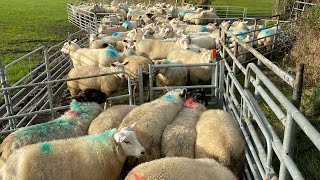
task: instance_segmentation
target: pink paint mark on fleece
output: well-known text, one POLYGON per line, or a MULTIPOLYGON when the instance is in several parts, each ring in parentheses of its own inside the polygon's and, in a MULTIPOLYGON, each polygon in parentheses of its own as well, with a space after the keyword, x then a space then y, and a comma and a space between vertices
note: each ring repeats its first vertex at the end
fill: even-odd
POLYGON ((73 110, 70 110, 66 112, 66 115, 72 116, 76 116, 77 114, 77 112, 73 110))
POLYGON ((144 180, 146 179, 142 176, 134 172, 129 173, 133 176, 134 176, 134 179, 137 180, 144 180))
POLYGON ((193 101, 193 98, 189 98, 185 103, 186 108, 187 107, 191 107, 190 108, 199 106, 199 103, 195 101, 193 101))

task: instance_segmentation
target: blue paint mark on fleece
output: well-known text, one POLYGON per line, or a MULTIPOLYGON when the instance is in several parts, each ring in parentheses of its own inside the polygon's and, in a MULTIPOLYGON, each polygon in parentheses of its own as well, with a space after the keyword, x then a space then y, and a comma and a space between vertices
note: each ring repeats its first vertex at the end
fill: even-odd
POLYGON ((192 12, 191 10, 187 10, 186 9, 185 14, 189 13, 193 13, 192 12))
POLYGON ((114 128, 113 129, 105 131, 105 132, 98 135, 93 135, 87 136, 88 140, 93 143, 104 143, 108 141, 112 136, 113 138, 112 134, 113 136, 116 132, 117 130, 118 129, 114 128))
POLYGON ((267 29, 263 29, 265 30, 261 30, 259 34, 259 37, 263 37, 270 36, 272 34, 271 30, 267 29))
POLYGON ((129 21, 125 21, 123 24, 123 26, 127 28, 129 26, 130 22, 129 21))
POLYGON ((129 56, 131 56, 136 55, 135 51, 131 50, 129 52, 129 56))
POLYGON ((105 49, 109 49, 114 50, 116 51, 115 47, 111 44, 108 44, 107 48, 105 49))
POLYGON ((174 102, 178 102, 177 98, 172 95, 168 94, 161 97, 165 100, 166 100, 174 102))
POLYGON ((41 142, 40 147, 41 152, 46 153, 48 154, 52 152, 52 145, 47 142, 43 143, 42 144, 41 142))
POLYGON ((238 31, 235 33, 238 38, 241 39, 241 40, 246 38, 247 36, 248 35, 244 33, 247 33, 243 31, 238 31))
POLYGON ((111 35, 115 37, 119 36, 119 32, 115 32, 111 35))
POLYGON ((133 9, 132 11, 131 9, 128 13, 129 15, 133 15, 134 13, 133 9))
POLYGON ((204 26, 201 26, 201 32, 207 32, 208 31, 208 27, 204 26))
POLYGON ((110 57, 115 58, 118 56, 117 51, 111 49, 107 49, 106 52, 107 57, 108 56, 112 56, 110 57))
POLYGON ((105 36, 101 38, 99 39, 103 41, 107 40, 107 36, 105 36))

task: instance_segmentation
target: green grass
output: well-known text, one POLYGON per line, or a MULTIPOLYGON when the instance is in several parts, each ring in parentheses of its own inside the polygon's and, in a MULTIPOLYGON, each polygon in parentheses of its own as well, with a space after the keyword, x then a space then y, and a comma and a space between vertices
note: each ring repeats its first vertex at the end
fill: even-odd
MULTIPOLYGON (((67 11, 66 6, 67 2, 73 2, 76 0, 31 0, 27 1, 23 0, 11 0, 9 1, 0 1, 0 10, 1 14, 0 21, 0 59, 5 65, 33 50, 41 46, 46 45, 50 46, 58 43, 67 37, 67 32, 73 32, 77 31, 77 28, 69 23, 67 19, 67 11)), ((12 81, 19 79, 31 67, 24 68, 26 64, 21 62, 20 64, 10 69, 10 75, 13 74, 12 81)), ((34 66, 38 62, 31 62, 29 66, 34 66)))

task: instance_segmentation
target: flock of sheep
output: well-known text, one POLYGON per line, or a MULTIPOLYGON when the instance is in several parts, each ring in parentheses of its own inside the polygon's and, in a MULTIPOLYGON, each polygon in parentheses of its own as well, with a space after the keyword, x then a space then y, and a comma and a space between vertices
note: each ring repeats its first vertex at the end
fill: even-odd
MULTIPOLYGON (((55 120, 19 129, 6 137, 0 147, 1 159, 0 179, 115 179, 124 178, 128 180, 167 179, 191 180, 196 179, 235 179, 243 176, 245 142, 237 123, 226 111, 215 109, 207 110, 204 91, 187 92, 183 89, 172 90, 152 101, 141 105, 114 105, 102 111, 100 104, 105 102, 107 98, 122 88, 123 80, 130 76, 134 81, 138 80, 138 64, 142 65, 143 72, 148 74, 148 66, 152 64, 191 64, 212 63, 212 49, 218 49, 221 34, 211 18, 218 18, 213 9, 205 10, 201 8, 195 9, 189 6, 179 8, 162 3, 152 7, 139 4, 132 6, 126 3, 110 5, 80 5, 75 14, 81 9, 97 13, 117 13, 117 16, 107 16, 102 19, 98 34, 90 34, 90 48, 81 48, 75 40, 64 43, 61 52, 68 54, 74 67, 68 72, 68 79, 108 73, 115 73, 107 76, 67 81, 68 88, 73 98, 68 111, 55 120)), ((159 69, 155 75, 155 85, 160 86, 183 86, 188 83, 199 84, 210 80, 213 69, 207 66, 196 67, 171 67, 159 69)), ((245 41, 255 38, 261 38, 256 45, 268 45, 276 32, 274 28, 248 33, 252 29, 264 28, 248 26, 246 22, 237 21, 232 23, 225 21, 221 25, 245 41)), ((243 53, 239 58, 243 61, 247 59, 243 53)), ((239 48, 239 53, 247 50, 239 48)))
MULTIPOLYGON (((70 78, 125 70, 136 81, 138 77, 137 63, 143 63, 143 73, 148 73, 148 64, 192 64, 211 63, 213 59, 211 54, 212 49, 219 49, 219 41, 221 41, 219 29, 214 22, 218 17, 215 13, 214 9, 205 10, 201 8, 196 9, 189 5, 181 7, 172 6, 164 3, 153 6, 147 6, 140 4, 132 6, 127 3, 121 3, 117 4, 113 2, 111 5, 79 5, 77 10, 72 13, 77 14, 82 14, 89 11, 96 13, 116 13, 116 15, 108 15, 102 18, 98 32, 98 34, 90 34, 90 48, 82 48, 73 41, 66 42, 60 51, 70 55, 74 67, 69 74, 70 78), (85 70, 82 66, 93 66, 85 70), (110 67, 112 65, 118 67, 117 69, 110 67)), ((187 84, 194 85, 202 84, 210 80, 213 68, 209 66, 198 66, 196 67, 176 67, 159 69, 155 73, 155 85, 160 86, 183 86, 187 84)), ((249 42, 253 39, 260 39, 252 43, 256 46, 266 46, 266 50, 271 50, 273 35, 278 31, 276 27, 265 29, 265 26, 249 26, 245 21, 236 21, 232 23, 229 21, 224 21, 220 24, 229 31, 245 42, 249 42), (258 30, 254 32, 249 32, 253 30, 258 30)), ((80 80, 68 83, 68 87, 72 95, 76 94, 81 90, 92 87, 98 88, 109 95, 118 90, 121 83, 110 85, 109 81, 115 81, 120 82, 128 76, 122 76, 114 75, 113 77, 103 78, 105 77, 98 78, 92 81, 84 80, 80 80), (104 81, 107 85, 100 83, 104 81)), ((242 63, 250 58, 251 54, 244 48, 239 45, 238 52, 238 58, 242 63)), ((234 39, 230 38, 229 44, 232 51, 235 51, 234 44, 234 39)))
POLYGON ((93 89, 87 89, 74 96, 70 104, 70 110, 66 111, 62 116, 52 121, 22 128, 12 133, 6 137, 0 147, 1 159, 0 179, 105 179, 116 180, 120 178, 131 179, 191 179, 234 179, 243 175, 244 153, 245 143, 237 123, 226 111, 215 109, 207 110, 204 91, 193 91, 187 93, 186 89, 178 89, 169 91, 157 99, 139 106, 135 105, 118 105, 112 106, 102 111, 100 104, 107 100, 106 93, 93 89))

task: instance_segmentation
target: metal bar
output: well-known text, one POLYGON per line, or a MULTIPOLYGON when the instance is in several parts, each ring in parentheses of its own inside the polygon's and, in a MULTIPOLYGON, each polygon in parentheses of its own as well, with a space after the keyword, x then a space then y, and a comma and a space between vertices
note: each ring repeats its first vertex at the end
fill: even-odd
POLYGON ((297 108, 286 98, 283 94, 259 69, 255 64, 249 63, 247 66, 249 72, 249 68, 258 76, 265 85, 272 93, 278 100, 287 110, 304 132, 307 135, 317 148, 319 151, 320 149, 320 134, 297 108))
POLYGON ((142 64, 138 64, 138 75, 139 77, 138 82, 139 86, 138 84, 139 88, 139 103, 140 105, 143 104, 144 100, 143 91, 143 83, 144 85, 143 79, 142 64))
POLYGON ((33 54, 35 54, 39 52, 39 51, 44 49, 45 46, 42 46, 34 50, 19 58, 6 65, 5 68, 7 69, 11 66, 22 60, 27 57, 33 54))
POLYGON ((216 86, 210 85, 198 85, 194 86, 176 86, 160 87, 154 87, 151 89, 155 90, 159 91, 159 90, 174 89, 178 89, 183 88, 190 89, 205 88, 217 88, 216 86))
POLYGON ((49 48, 45 47, 44 52, 45 64, 46 66, 47 78, 46 78, 48 83, 47 88, 49 102, 49 106, 52 111, 51 112, 51 120, 55 119, 54 118, 53 103, 52 93, 53 95, 52 88, 52 84, 50 83, 51 79, 50 63, 48 57, 48 49, 49 48))
POLYGON ((219 98, 218 107, 221 108, 222 108, 223 104, 223 94, 225 89, 224 88, 224 81, 223 83, 224 76, 224 72, 225 62, 224 60, 220 60, 220 69, 219 67, 220 73, 219 88, 218 87, 219 92, 219 96, 218 100, 219 98))
MULTIPOLYGON (((296 131, 296 124, 292 117, 291 117, 289 113, 288 114, 284 133, 283 146, 283 152, 284 154, 288 154, 289 156, 293 156, 293 151, 295 139, 296 131)), ((303 80, 304 64, 298 64, 296 70, 296 75, 292 98, 292 102, 295 106, 295 107, 299 109, 301 100, 303 84, 303 80)), ((288 172, 284 163, 282 162, 280 166, 279 179, 288 179, 288 172)))
POLYGON ((148 66, 149 66, 149 100, 152 101, 153 99, 153 67, 150 63, 148 66))

